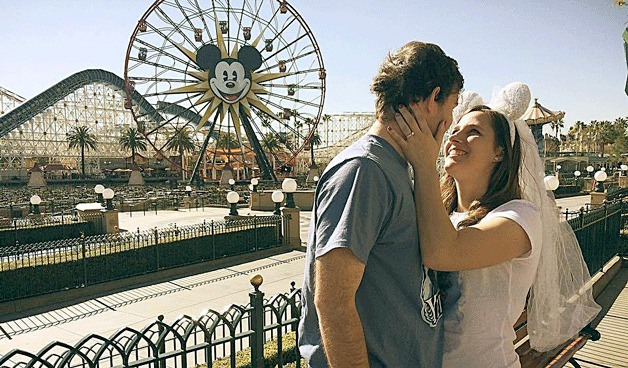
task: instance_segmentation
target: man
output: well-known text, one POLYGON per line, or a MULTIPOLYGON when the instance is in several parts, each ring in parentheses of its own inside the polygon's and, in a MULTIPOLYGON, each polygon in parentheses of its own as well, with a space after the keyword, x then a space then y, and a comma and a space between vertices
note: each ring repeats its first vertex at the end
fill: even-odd
POLYGON ((303 293, 303 316, 299 328, 301 354, 313 368, 326 367, 440 367, 442 352, 442 306, 437 281, 429 279, 433 273, 422 266, 419 246, 413 193, 407 163, 400 149, 389 135, 387 129, 398 129, 393 120, 399 105, 417 104, 434 134, 441 121, 451 125, 452 110, 457 104, 458 92, 463 88, 463 80, 455 60, 446 56, 439 46, 413 41, 385 59, 371 88, 376 95, 376 121, 367 134, 332 160, 319 180, 309 237, 303 293))

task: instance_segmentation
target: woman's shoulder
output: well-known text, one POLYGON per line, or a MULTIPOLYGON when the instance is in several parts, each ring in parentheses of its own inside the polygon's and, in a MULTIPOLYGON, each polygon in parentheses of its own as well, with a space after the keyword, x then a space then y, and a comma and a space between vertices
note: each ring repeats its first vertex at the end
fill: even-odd
POLYGON ((489 215, 492 215, 503 212, 512 211, 523 215, 536 216, 540 215, 540 208, 532 202, 522 199, 515 199, 507 202, 495 208, 489 212, 489 215))

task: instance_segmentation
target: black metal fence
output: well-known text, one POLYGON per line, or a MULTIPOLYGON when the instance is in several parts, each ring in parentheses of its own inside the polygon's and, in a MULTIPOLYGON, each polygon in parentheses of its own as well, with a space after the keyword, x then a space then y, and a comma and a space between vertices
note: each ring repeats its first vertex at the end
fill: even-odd
POLYGON ((599 208, 586 212, 582 210, 578 212, 577 216, 571 218, 567 221, 574 231, 579 242, 585 260, 591 274, 595 273, 599 270, 615 255, 619 252, 621 231, 624 226, 622 215, 628 208, 623 199, 604 204, 599 208))
POLYGON ((132 232, 100 235, 32 244, 19 245, 0 248, 0 301, 3 301, 68 289, 139 275, 170 268, 252 252, 281 245, 283 244, 282 216, 254 216, 246 219, 204 222, 196 225, 132 232))
POLYGON ((95 222, 100 222, 102 218, 102 214, 98 213, 77 215, 76 211, 73 211, 55 216, 49 215, 33 215, 23 218, 6 218, 0 219, 0 247, 13 246, 11 245, 41 242, 45 240, 56 240, 80 237, 81 233, 89 236, 96 234, 95 222))
POLYGON ((36 367, 40 368, 69 367, 148 367, 163 368, 168 367, 185 368, 204 364, 208 367, 283 367, 286 363, 295 362, 295 367, 301 367, 296 332, 301 306, 301 291, 292 287, 289 293, 280 294, 266 300, 257 285, 250 295, 250 303, 244 306, 233 305, 224 312, 209 310, 198 318, 184 316, 171 323, 166 323, 162 316, 139 331, 129 328, 122 329, 108 337, 90 335, 72 346, 59 342, 51 343, 35 355, 21 350, 13 350, 0 358, 0 367, 36 367))
MULTIPOLYGON (((222 313, 210 310, 197 319, 185 315, 169 325, 161 317, 140 331, 126 327, 107 338, 96 335, 90 335, 73 346, 57 342, 49 345, 35 355, 21 350, 14 350, 0 358, 0 367, 16 368, 25 366, 41 368, 82 367, 149 367, 163 368, 167 367, 184 368, 192 366, 206 366, 211 368, 244 367, 283 367, 287 364, 300 368, 302 364, 298 350, 298 338, 296 331, 300 316, 302 301, 301 291, 295 288, 293 282, 289 293, 281 294, 267 300, 259 289, 260 280, 252 279, 255 291, 250 293, 250 303, 245 306, 233 305, 222 313)), ((622 222, 622 211, 626 207, 621 200, 580 215, 568 220, 579 240, 590 271, 594 274, 607 261, 616 254, 622 222)))

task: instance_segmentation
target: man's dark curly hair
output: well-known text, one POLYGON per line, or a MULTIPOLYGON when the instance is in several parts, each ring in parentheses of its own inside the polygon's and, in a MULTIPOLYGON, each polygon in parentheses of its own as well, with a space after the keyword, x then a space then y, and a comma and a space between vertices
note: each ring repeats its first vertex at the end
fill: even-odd
POLYGON ((432 44, 415 41, 411 41, 396 52, 388 55, 380 67, 371 87, 371 92, 376 93, 376 119, 392 120, 391 114, 398 105, 407 105, 411 102, 416 102, 426 99, 436 87, 440 87, 440 91, 436 97, 436 101, 443 102, 450 94, 459 92, 463 88, 464 80, 458 68, 458 63, 452 58, 446 55, 439 46, 432 44))

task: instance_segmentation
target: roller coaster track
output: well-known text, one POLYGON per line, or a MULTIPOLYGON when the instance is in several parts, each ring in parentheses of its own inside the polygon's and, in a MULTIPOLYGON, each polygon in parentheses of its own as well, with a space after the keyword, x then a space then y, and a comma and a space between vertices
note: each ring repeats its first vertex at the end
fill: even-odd
MULTIPOLYGON (((100 69, 88 69, 69 76, 31 99, 18 106, 0 118, 0 138, 6 135, 10 132, 42 112, 78 89, 86 85, 98 82, 106 84, 118 89, 124 93, 125 89, 125 85, 124 80, 113 73, 100 69)), ((159 121, 163 119, 149 102, 140 94, 135 90, 132 96, 133 104, 138 106, 141 113, 154 117, 154 120, 159 121)))

